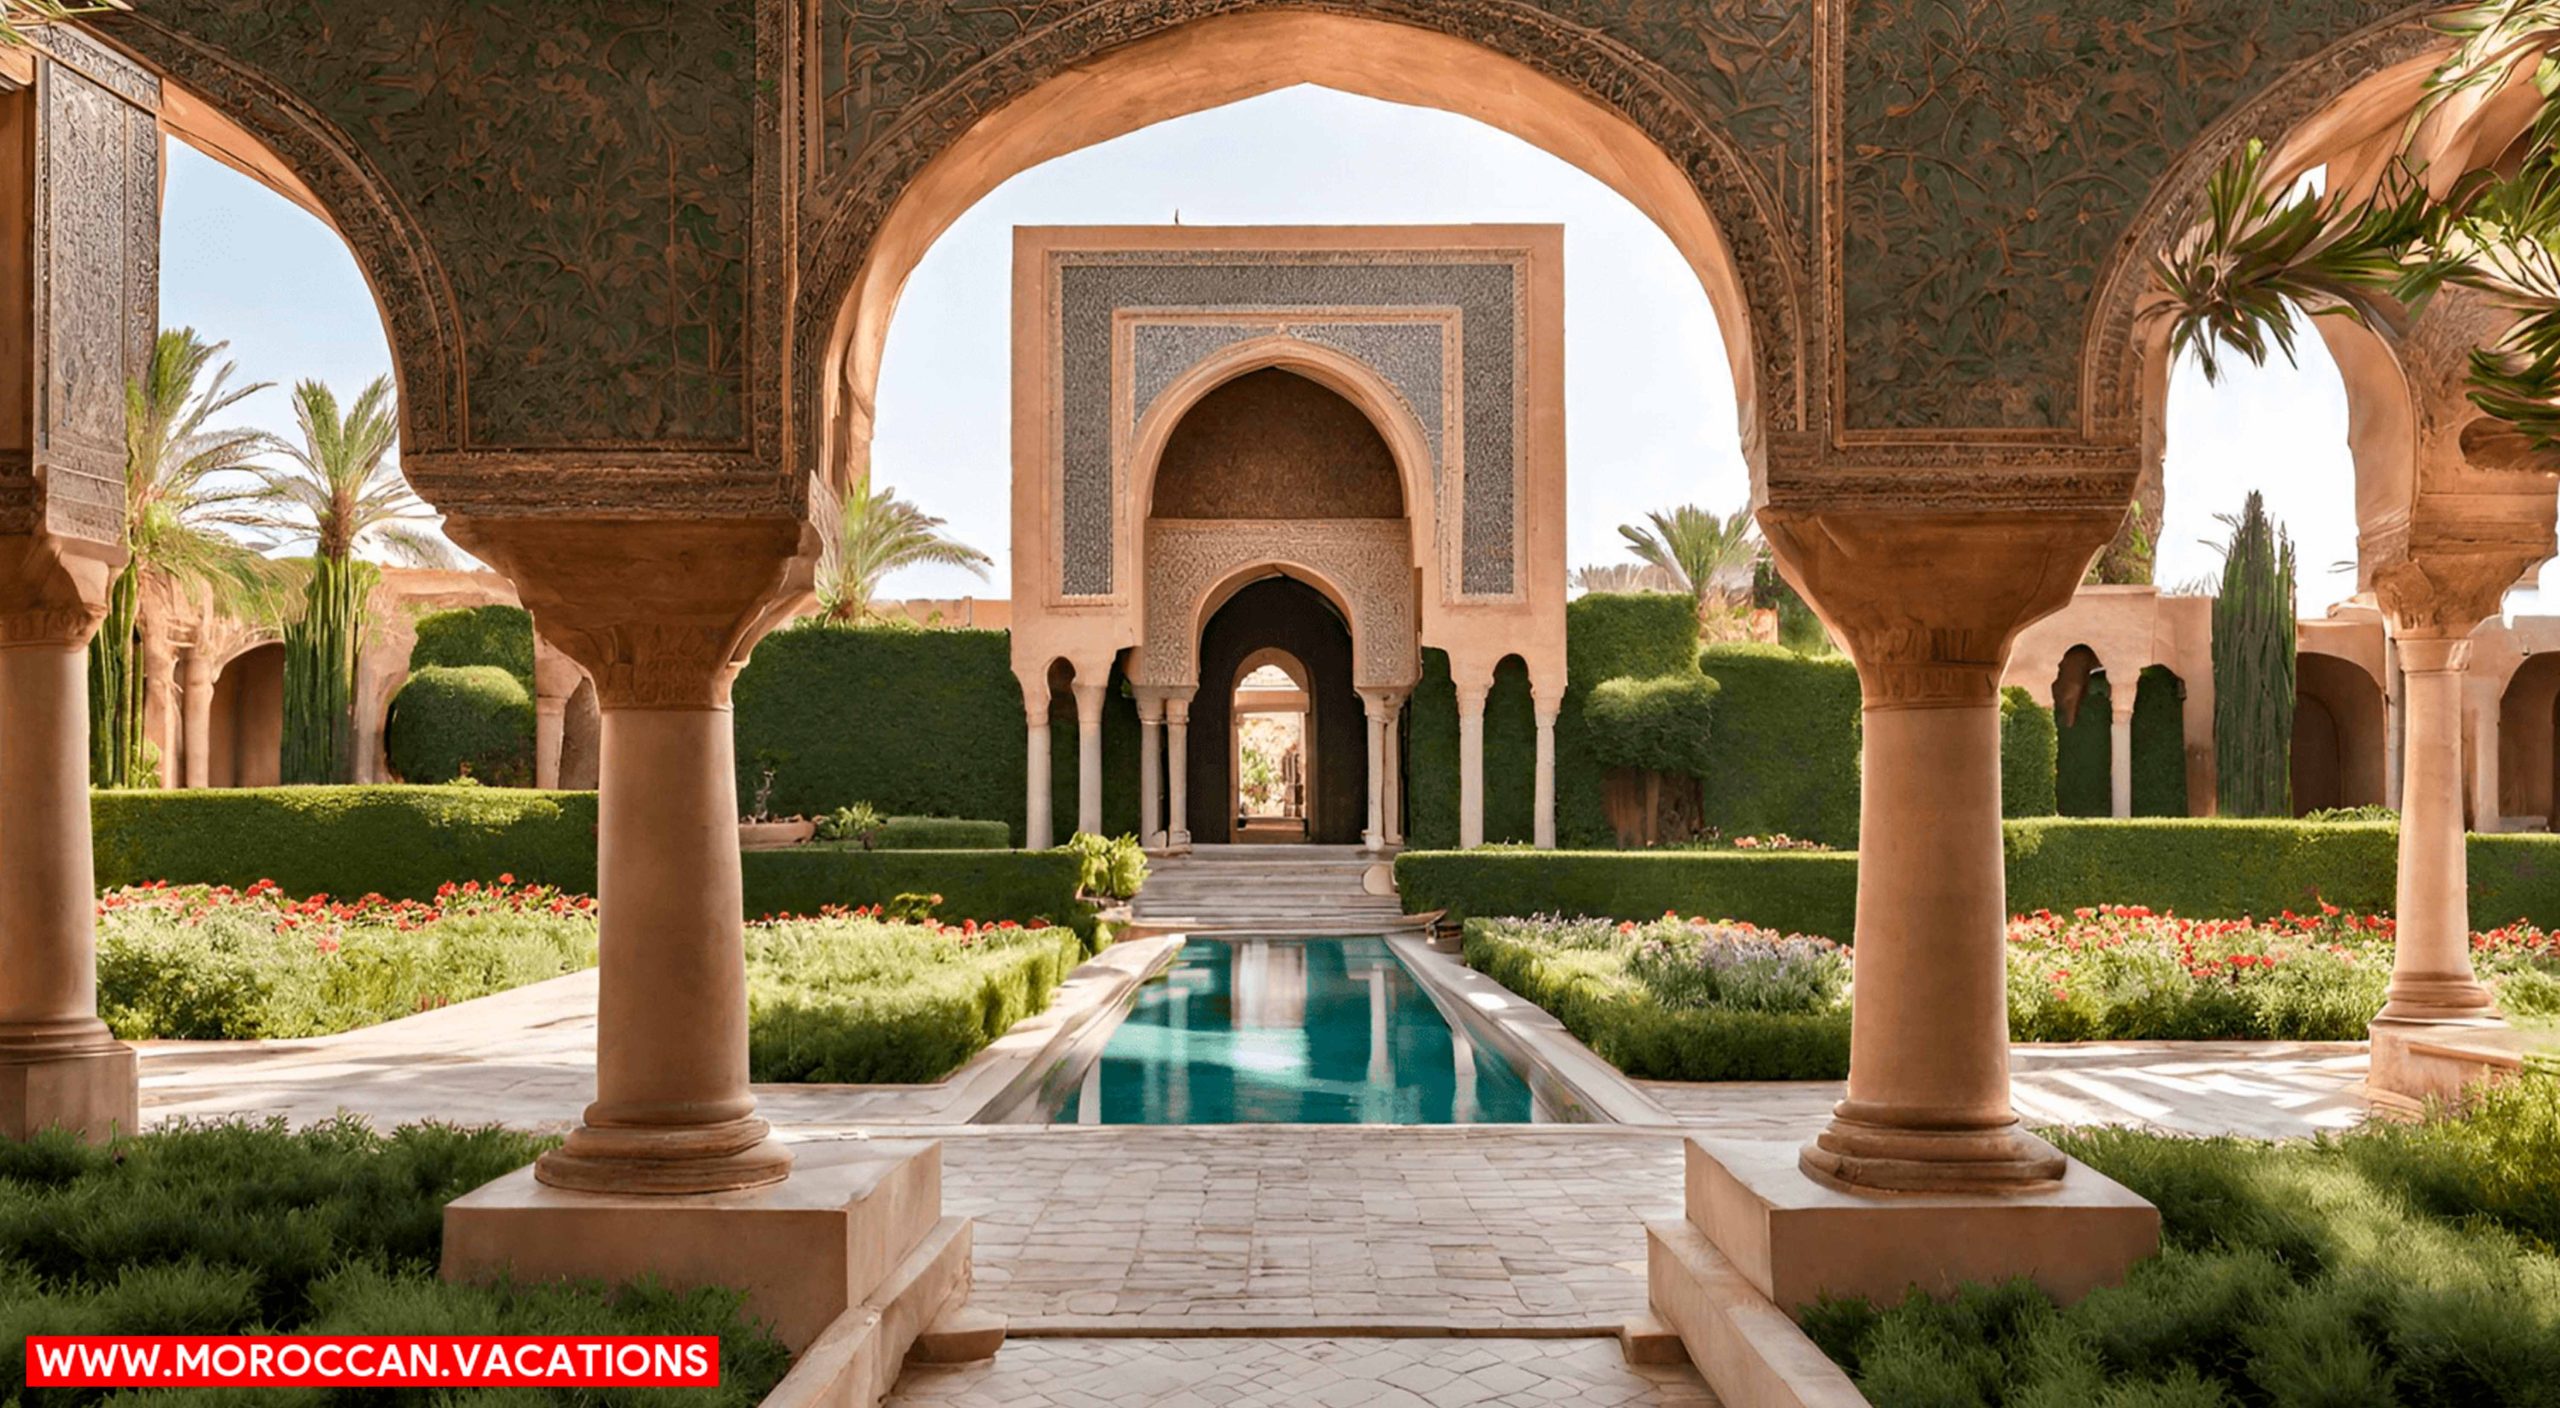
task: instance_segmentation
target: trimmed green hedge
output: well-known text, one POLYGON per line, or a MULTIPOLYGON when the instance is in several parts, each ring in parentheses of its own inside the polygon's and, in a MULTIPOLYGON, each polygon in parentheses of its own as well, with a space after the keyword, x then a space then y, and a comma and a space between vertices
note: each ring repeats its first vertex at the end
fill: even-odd
MULTIPOLYGON (((2049 818, 2007 822, 2008 905, 2012 912, 2132 903, 2196 918, 2267 916, 2328 902, 2356 913, 2390 913, 2395 905, 2396 827, 2390 823, 2313 824, 2278 820, 2163 819, 2126 821, 2049 818)), ((1413 851, 1397 857, 1397 875, 1408 913, 1446 908, 1459 917, 1553 914, 1648 920, 1670 910, 1848 939, 1853 928, 1856 856, 1852 853, 1413 851)), ((2560 835, 2502 834, 2469 837, 2471 919, 2477 929, 2523 920, 2560 928, 2560 835)))
POLYGON ((1471 852, 1405 852, 1396 859, 1396 879, 1408 913, 1445 909, 1456 919, 1547 914, 1633 919, 1653 919, 1668 911, 1743 920, 1772 929, 1844 938, 1854 925, 1855 856, 1847 853, 1698 851, 1568 851, 1484 850, 1471 852))
MULTIPOLYGON (((1022 695, 1011 669, 1009 638, 1003 631, 856 628, 807 623, 774 632, 759 643, 733 689, 741 797, 752 796, 763 766, 774 768, 773 813, 817 816, 863 801, 885 813, 991 818, 1006 822, 1010 841, 1019 843, 1025 802, 1026 734, 1022 695)), ((1072 800, 1076 773, 1070 763, 1057 791, 1072 800)))
POLYGON ((855 907, 888 902, 903 893, 943 895, 934 913, 944 921, 1083 923, 1088 907, 1076 897, 1081 862, 1069 851, 958 850, 864 851, 847 846, 815 845, 748 853, 743 858, 747 915, 814 915, 827 905, 855 907))
POLYGON ((1084 944, 1066 927, 985 932, 967 946, 913 924, 832 923, 756 925, 745 938, 750 991, 750 1078, 762 1082, 882 1083, 935 1081, 949 1074, 1022 1020, 1046 1009, 1055 990, 1083 958, 1084 944))
POLYGON ((2015 686, 2002 689, 2001 702, 2002 815, 2009 818, 2049 816, 2057 812, 2055 791, 2057 736, 2052 710, 2036 702, 2028 690, 2015 686))
POLYGON ((1650 770, 1658 773, 1702 776, 1714 766, 1710 730, 1718 684, 1694 673, 1647 678, 1617 677, 1600 682, 1585 696, 1584 709, 1595 757, 1606 766, 1650 770))
POLYGON ((2132 726, 2133 775, 2131 803, 2135 817, 2185 818, 2189 815, 2185 751, 2183 687, 2176 674, 2159 665, 2142 670, 2137 688, 2137 700, 2132 726))
POLYGON ((1855 665, 1844 656, 1804 657, 1772 645, 1718 644, 1704 649, 1698 667, 1720 684, 1713 761, 1703 780, 1703 820, 1730 836, 1782 833, 1843 848, 1857 844, 1860 796, 1861 692, 1855 665))
POLYGON ((1621 955, 1597 951, 1559 951, 1507 938, 1479 919, 1465 927, 1464 957, 1467 964, 1557 1017, 1574 1035, 1623 1072, 1636 1078, 1688 1081, 1839 1079, 1847 1074, 1851 1019, 1848 1009, 1812 1014, 1754 1012, 1715 1007, 1677 1008, 1664 1006, 1626 977, 1621 955))
POLYGON ((491 666, 507 670, 530 691, 533 681, 535 648, 531 614, 519 607, 493 605, 440 611, 421 616, 415 624, 416 638, 408 664, 412 672, 436 668, 491 666))
POLYGON ((2104 672, 2090 675, 2076 713, 2070 723, 2057 722, 2057 813, 2063 817, 2108 818, 2112 813, 2112 714, 2111 681, 2104 672))
POLYGON ((522 680, 502 667, 482 666, 434 666, 414 672, 392 700, 385 725, 384 746, 392 771, 405 782, 425 784, 447 783, 468 775, 486 784, 523 786, 532 782, 534 754, 534 703, 522 680))
POLYGON ((91 796, 96 880, 103 889, 155 881, 219 884, 242 888, 264 878, 297 896, 323 892, 344 897, 430 898, 441 883, 513 874, 520 880, 592 895, 596 884, 596 794, 479 787, 335 786, 286 788, 99 791, 91 796))
POLYGON ((874 850, 1003 850, 1010 845, 1010 829, 1004 822, 943 817, 896 816, 888 818, 873 841, 874 850))

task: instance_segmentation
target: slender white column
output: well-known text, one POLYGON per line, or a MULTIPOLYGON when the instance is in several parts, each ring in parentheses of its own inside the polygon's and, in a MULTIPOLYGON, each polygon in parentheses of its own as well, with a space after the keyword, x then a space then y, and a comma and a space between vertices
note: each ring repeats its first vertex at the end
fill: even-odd
POLYGON ((1049 849, 1054 843, 1052 833, 1052 795, 1050 726, 1045 701, 1027 719, 1027 777, 1025 847, 1034 850, 1049 849))
POLYGON ((2123 697, 2112 698, 2111 749, 2111 815, 2122 820, 2132 816, 2132 781, 2134 690, 2127 688, 2116 692, 2123 697))
POLYGON ((1167 752, 1169 812, 1167 847, 1182 851, 1191 845, 1191 837, 1187 827, 1187 735, 1189 698, 1166 700, 1167 752))
POLYGON ((1556 845, 1555 727, 1560 707, 1539 703, 1536 710, 1536 747, 1533 843, 1539 849, 1553 849, 1556 845))
POLYGON ((1099 836, 1103 830, 1102 787, 1102 716, 1106 687, 1101 684, 1087 684, 1079 681, 1074 688, 1078 719, 1079 771, 1078 830, 1099 836))
POLYGON ((1457 693, 1460 739, 1460 848, 1473 848, 1484 843, 1483 722, 1489 683, 1480 685, 1460 684, 1457 693))
POLYGON ((1402 829, 1402 764, 1399 720, 1407 699, 1403 693, 1387 697, 1385 724, 1385 764, 1383 774, 1383 833, 1388 845, 1402 845, 1404 841, 1402 829))
POLYGON ((1160 792, 1162 784, 1161 730, 1163 710, 1161 700, 1142 695, 1137 703, 1141 732, 1141 843, 1154 849, 1163 845, 1160 792))
POLYGON ((1384 780, 1386 761, 1385 728, 1385 701, 1375 693, 1363 692, 1363 698, 1367 735, 1367 822, 1363 835, 1363 845, 1374 850, 1384 845, 1384 780))
POLYGON ((2468 639, 2403 638, 2397 645, 2405 691, 2405 738, 2397 881, 2398 891, 2395 962, 2383 1019, 2427 1020, 2482 1018, 2493 1010, 2489 995, 2477 980, 2470 959, 2466 842, 2462 814, 2461 733, 2462 682, 2470 648, 2468 639))
POLYGON ((549 791, 559 787, 560 764, 565 732, 566 698, 539 697, 535 701, 536 740, 535 787, 549 791))

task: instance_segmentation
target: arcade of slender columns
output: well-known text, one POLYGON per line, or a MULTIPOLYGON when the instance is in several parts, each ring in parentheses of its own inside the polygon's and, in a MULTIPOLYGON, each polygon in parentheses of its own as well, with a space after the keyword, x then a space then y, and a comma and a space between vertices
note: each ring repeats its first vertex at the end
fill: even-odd
POLYGON ((1107 686, 1102 680, 1087 683, 1081 670, 1072 691, 1076 707, 1078 736, 1078 830, 1096 836, 1103 833, 1103 779, 1102 728, 1107 686))
POLYGON ((1386 738, 1390 706, 1385 691, 1365 690, 1360 692, 1364 707, 1366 729, 1367 801, 1366 824, 1363 831, 1363 845, 1371 850, 1382 848, 1385 843, 1385 775, 1388 756, 1386 738))
POLYGON ((1040 850, 1053 846, 1052 809, 1053 805, 1049 698, 1044 690, 1035 699, 1027 690, 1025 699, 1027 739, 1026 768, 1026 804, 1024 844, 1027 849, 1040 850))
POLYGON ((1188 712, 1192 696, 1187 693, 1169 696, 1164 701, 1165 714, 1168 815, 1167 846, 1175 851, 1187 850, 1193 842, 1188 827, 1187 795, 1188 777, 1187 755, 1188 712))
POLYGON ((1401 720, 1409 698, 1409 691, 1398 691, 1386 695, 1384 722, 1384 766, 1375 783, 1380 790, 1384 842, 1390 846, 1401 846, 1405 839, 1402 829, 1403 797, 1401 739, 1401 720))
POLYGON ((1469 850, 1484 843, 1484 714, 1491 683, 1489 676, 1481 680, 1460 680, 1456 686, 1460 752, 1460 848, 1469 850))
POLYGON ((1536 730, 1533 829, 1533 845, 1539 849, 1553 849, 1556 844, 1556 821, 1555 728, 1560 711, 1561 700, 1539 698, 1534 701, 1536 730))

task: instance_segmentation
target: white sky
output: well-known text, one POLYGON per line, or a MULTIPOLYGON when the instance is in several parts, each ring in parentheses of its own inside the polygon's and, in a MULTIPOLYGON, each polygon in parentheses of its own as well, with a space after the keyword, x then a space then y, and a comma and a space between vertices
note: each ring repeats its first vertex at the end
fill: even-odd
MULTIPOLYGON (((1566 227, 1569 554, 1571 566, 1623 560, 1615 525, 1684 501, 1728 511, 1748 498, 1726 361, 1708 300, 1665 236, 1619 195, 1575 167, 1470 118, 1301 87, 1168 122, 1039 166, 1005 183, 956 223, 918 265, 890 330, 879 393, 873 473, 999 560, 986 582, 956 568, 918 568, 888 582, 888 596, 1002 595, 1008 580, 1010 230, 1018 224, 1558 222, 1566 227)), ((228 169, 173 143, 165 216, 162 321, 229 340, 242 377, 279 383, 240 407, 244 421, 291 434, 287 386, 317 376, 347 395, 391 366, 379 314, 346 246, 321 223, 228 169)), ((2216 514, 2235 512, 2249 488, 2261 489, 2299 547, 2302 611, 2313 615, 2351 591, 2354 523, 2343 389, 2315 336, 2298 367, 2238 368, 2212 387, 2189 365, 2173 380, 2159 582, 2173 588, 2218 572, 2216 514)), ((2527 592, 2510 609, 2534 610, 2527 592)))

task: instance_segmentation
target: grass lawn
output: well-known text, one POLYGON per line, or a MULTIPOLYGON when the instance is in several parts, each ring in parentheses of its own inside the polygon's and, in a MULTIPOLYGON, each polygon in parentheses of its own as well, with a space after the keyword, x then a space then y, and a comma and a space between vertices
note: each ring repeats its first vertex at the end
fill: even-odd
POLYGON ((32 1407, 100 1402, 315 1403, 335 1401, 322 1391, 135 1391, 23 1389, 27 1335, 296 1333, 362 1335, 594 1334, 719 1335, 722 1385, 689 1390, 415 1390, 366 1393, 365 1402, 449 1405, 659 1403, 715 1408, 758 1403, 788 1369, 788 1355, 763 1327, 742 1317, 740 1295, 721 1289, 679 1294, 644 1286, 460 1287, 437 1279, 442 1207, 452 1198, 530 1161, 552 1141, 509 1132, 419 1125, 381 1136, 352 1121, 291 1132, 280 1123, 179 1126, 96 1149, 54 1134, 23 1143, 0 1142, 0 1381, 32 1407))
POLYGON ((2560 1399, 2560 1079, 2530 1077, 2482 1097, 2470 1114, 2414 1126, 2382 1125, 2305 1144, 2176 1138, 2115 1129, 2061 1134, 2057 1143, 2160 1206, 2165 1248, 2125 1283, 2059 1309, 2026 1282, 1973 1288, 1944 1304, 1920 1297, 1880 1310, 1863 1302, 1825 1302, 1805 1314, 1805 1327, 1879 1408, 2199 1408, 2254 1404, 2282 1408, 2546 1408, 2560 1399))

